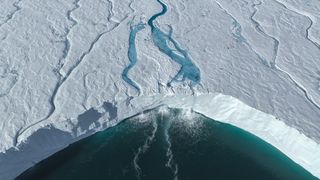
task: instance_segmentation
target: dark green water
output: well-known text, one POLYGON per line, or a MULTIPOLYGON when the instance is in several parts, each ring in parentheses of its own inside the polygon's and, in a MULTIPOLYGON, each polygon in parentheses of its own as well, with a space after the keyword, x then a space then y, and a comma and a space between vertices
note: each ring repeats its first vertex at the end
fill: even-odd
POLYGON ((142 116, 134 117, 126 120, 116 126, 75 143, 38 164, 21 175, 16 179, 47 179, 58 180, 83 179, 132 180, 136 179, 151 180, 165 180, 169 179, 192 180, 235 179, 290 179, 317 179, 304 169, 292 161, 279 151, 260 139, 236 127, 212 120, 198 114, 192 113, 192 117, 184 115, 182 111, 174 109, 163 111, 157 109, 146 113, 142 116))

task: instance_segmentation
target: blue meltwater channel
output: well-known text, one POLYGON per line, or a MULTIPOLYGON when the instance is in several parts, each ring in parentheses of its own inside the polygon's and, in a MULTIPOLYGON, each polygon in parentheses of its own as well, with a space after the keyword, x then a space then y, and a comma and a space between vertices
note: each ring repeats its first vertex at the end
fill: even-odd
POLYGON ((128 77, 129 70, 137 63, 137 55, 135 42, 136 36, 138 32, 145 28, 145 25, 143 24, 139 24, 130 28, 131 32, 130 30, 129 41, 129 45, 128 56, 130 63, 127 67, 123 70, 122 75, 123 80, 136 89, 139 93, 140 95, 140 88, 133 80, 128 77))
POLYGON ((157 1, 162 7, 162 11, 154 15, 149 19, 148 24, 151 28, 153 41, 155 45, 159 48, 159 50, 171 58, 172 60, 181 65, 181 67, 179 71, 175 76, 169 83, 169 85, 174 81, 183 81, 187 79, 191 80, 192 81, 192 85, 197 85, 200 81, 200 71, 198 67, 194 64, 186 51, 182 49, 178 43, 172 38, 172 31, 168 34, 166 34, 162 31, 156 26, 155 27, 154 22, 158 17, 163 15, 167 12, 168 8, 161 0, 157 0, 157 1), (175 49, 171 49, 168 43, 172 43, 175 49))
MULTIPOLYGON (((198 67, 194 64, 186 51, 182 49, 178 43, 172 38, 172 30, 167 34, 162 31, 156 26, 154 25, 154 21, 160 16, 164 15, 168 9, 166 5, 160 0, 156 0, 162 7, 162 11, 154 15, 148 20, 148 24, 151 29, 151 33, 153 41, 160 51, 170 57, 170 58, 181 66, 178 72, 172 79, 168 84, 170 86, 172 82, 181 82, 187 79, 191 81, 193 85, 197 85, 200 81, 200 71, 198 67), (174 47, 170 47, 170 43, 172 46, 174 47)), ((129 72, 137 62, 137 51, 135 42, 136 38, 138 32, 145 28, 144 24, 141 23, 137 25, 130 28, 129 43, 128 56, 130 63, 127 67, 123 70, 122 75, 123 80, 130 85, 141 94, 141 90, 137 83, 132 80, 129 76, 129 72)))

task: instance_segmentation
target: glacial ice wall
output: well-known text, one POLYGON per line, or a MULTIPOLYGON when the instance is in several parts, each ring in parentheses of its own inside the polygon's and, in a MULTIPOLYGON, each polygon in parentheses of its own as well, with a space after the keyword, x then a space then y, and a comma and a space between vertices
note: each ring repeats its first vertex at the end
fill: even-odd
MULTIPOLYGON (((131 116, 155 105, 171 104, 165 97, 204 97, 202 106, 207 107, 197 111, 216 114, 214 104, 209 105, 204 102, 214 98, 211 93, 221 93, 226 99, 233 98, 242 103, 240 107, 228 103, 220 103, 219 107, 225 108, 225 118, 214 117, 214 119, 231 122, 257 135, 278 148, 311 172, 319 176, 318 168, 319 164, 305 152, 319 153, 320 133, 320 31, 319 19, 320 5, 319 0, 260 0, 178 0, 174 1, 162 0, 124 0, 120 1, 108 0, 94 0, 90 1, 78 0, 59 1, 41 0, 5 0, 0 2, 0 131, 0 165, 10 161, 20 163, 21 167, 0 166, 0 172, 6 172, 9 177, 15 176, 27 167, 76 140, 116 124, 124 118, 131 116), (62 131, 66 140, 56 140, 55 133, 48 133, 47 141, 54 139, 52 145, 37 146, 30 144, 30 148, 39 155, 18 158, 9 152, 23 150, 31 136, 44 127, 52 127, 53 131, 62 131), (262 134, 254 130, 265 126, 276 130, 279 122, 282 127, 293 132, 295 138, 302 139, 297 145, 307 150, 297 156, 290 151, 284 139, 274 139, 278 134, 268 135, 262 134), (267 116, 254 122, 240 116, 239 111, 231 111, 230 107, 241 110, 241 106, 250 107, 267 116), (96 113, 93 119, 86 120, 81 116, 91 112, 96 113), (144 26, 132 34, 138 25, 144 26), (229 112, 236 114, 228 116, 229 112)), ((188 101, 180 100, 190 105, 179 105, 171 103, 179 107, 192 108, 196 106, 188 101)), ((201 104, 198 98, 197 104, 201 104)))

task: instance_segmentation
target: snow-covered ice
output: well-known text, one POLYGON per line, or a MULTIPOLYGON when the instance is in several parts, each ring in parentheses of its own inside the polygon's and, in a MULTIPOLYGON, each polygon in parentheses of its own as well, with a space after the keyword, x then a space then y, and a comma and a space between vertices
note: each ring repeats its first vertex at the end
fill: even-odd
POLYGON ((0 179, 12 179, 20 173, 53 153, 82 138, 115 125, 122 120, 146 110, 162 105, 178 108, 191 109, 216 120, 232 124, 256 135, 274 146, 316 176, 320 177, 320 15, 320 0, 180 0, 173 1, 165 0, 93 0, 89 1, 79 0, 1 0, 0 6, 0 179))

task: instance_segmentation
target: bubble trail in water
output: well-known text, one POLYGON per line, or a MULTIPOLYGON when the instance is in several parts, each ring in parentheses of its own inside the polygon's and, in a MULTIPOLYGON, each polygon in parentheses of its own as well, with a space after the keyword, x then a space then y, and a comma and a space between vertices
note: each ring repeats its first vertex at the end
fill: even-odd
POLYGON ((144 154, 149 148, 155 137, 156 131, 157 133, 158 125, 156 121, 156 118, 151 118, 152 120, 153 131, 152 132, 150 136, 149 136, 141 147, 139 147, 138 151, 135 155, 133 161, 134 167, 137 174, 137 178, 140 180, 141 178, 141 169, 138 163, 139 161, 140 156, 144 154))
MULTIPOLYGON (((168 159, 168 160, 165 165, 167 167, 171 169, 173 174, 174 180, 178 180, 178 165, 174 162, 173 157, 173 153, 171 148, 172 146, 170 139, 169 130, 172 124, 172 122, 173 118, 171 116, 165 123, 165 129, 164 133, 166 141, 168 145, 168 146, 167 150, 166 155, 168 159)), ((163 116, 163 112, 161 112, 161 121, 164 121, 163 116)))

